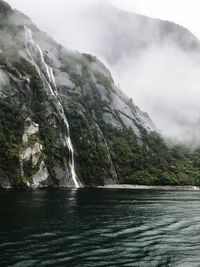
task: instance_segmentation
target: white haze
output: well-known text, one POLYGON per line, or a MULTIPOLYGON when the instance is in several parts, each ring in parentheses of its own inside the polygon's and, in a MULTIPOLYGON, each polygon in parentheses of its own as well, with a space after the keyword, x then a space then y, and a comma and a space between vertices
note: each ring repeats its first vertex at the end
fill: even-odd
POLYGON ((194 33, 200 39, 200 18, 199 14, 200 6, 200 1, 196 0, 109 0, 112 4, 122 9, 129 11, 135 12, 146 15, 151 17, 158 18, 166 20, 169 20, 184 26, 194 33))
MULTIPOLYGON (((200 65, 196 56, 188 55, 176 47, 170 44, 163 47, 152 47, 140 55, 137 59, 132 57, 122 57, 111 69, 115 79, 125 93, 134 100, 134 102, 144 110, 148 112, 151 117, 164 134, 172 137, 180 141, 185 141, 198 140, 199 134, 200 112, 199 114, 200 98, 199 88, 200 86, 200 65)), ((106 45, 105 33, 109 33, 108 29, 102 27, 103 24, 95 20, 95 16, 88 11, 90 6, 96 4, 97 0, 13 0, 7 1, 31 17, 38 26, 52 35, 59 42, 69 48, 95 54, 98 56, 110 67, 106 61, 101 52, 106 45)), ((138 1, 132 1, 131 6, 129 1, 125 2, 130 4, 123 7, 126 9, 134 10, 134 2, 136 3, 135 10, 145 12, 145 8, 140 6, 138 1)), ((116 1, 118 6, 123 2, 116 1)), ((158 16, 159 10, 153 15, 158 16)), ((183 3, 190 1, 181 1, 183 3)), ((141 1, 145 4, 145 0, 141 1)))
POLYGON ((121 61, 116 67, 115 72, 120 74, 120 81, 128 94, 133 96, 134 101, 144 109, 147 110, 164 134, 175 138, 180 141, 185 141, 189 142, 193 139, 196 144, 199 137, 199 122, 200 114, 199 110, 200 104, 200 95, 199 91, 200 87, 200 68, 199 63, 195 59, 184 54, 174 47, 163 47, 161 50, 156 47, 152 47, 136 61, 134 63, 131 59, 127 59, 122 63, 121 61))

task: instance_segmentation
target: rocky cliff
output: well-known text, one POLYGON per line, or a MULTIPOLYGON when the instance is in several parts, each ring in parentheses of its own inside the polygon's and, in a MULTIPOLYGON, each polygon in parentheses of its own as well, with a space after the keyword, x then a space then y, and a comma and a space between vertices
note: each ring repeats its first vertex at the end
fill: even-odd
POLYGON ((1 67, 0 71, 1 139, 1 176, 2 184, 16 186, 30 186, 34 187, 43 186, 73 186, 78 187, 85 184, 102 184, 106 182, 117 182, 118 178, 107 141, 102 128, 103 126, 120 131, 130 128, 139 143, 141 139, 141 129, 154 130, 155 127, 148 115, 142 112, 133 104, 131 100, 124 96, 116 87, 110 73, 98 59, 89 55, 68 51, 54 42, 51 38, 41 31, 24 15, 11 9, 5 2, 1 1, 1 15, 0 28, 1 32, 0 49, 0 61, 1 67))
MULTIPOLYGON (((40 31, 26 16, 17 11, 13 10, 4 1, 0 1, 0 137, 0 186, 6 188, 10 187, 29 188, 52 187, 76 187, 100 185, 124 182, 133 179, 133 173, 146 174, 145 179, 151 177, 148 172, 160 164, 172 164, 171 158, 166 158, 167 147, 160 136, 155 133, 156 127, 147 114, 143 112, 117 88, 108 69, 95 57, 77 52, 70 51, 59 45, 45 33, 40 31)), ((165 177, 159 177, 165 181, 165 177)))

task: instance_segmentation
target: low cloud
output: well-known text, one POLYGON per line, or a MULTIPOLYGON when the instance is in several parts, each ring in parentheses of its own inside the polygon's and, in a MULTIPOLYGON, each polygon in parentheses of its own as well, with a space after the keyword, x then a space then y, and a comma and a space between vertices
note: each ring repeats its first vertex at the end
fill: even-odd
MULTIPOLYGON (((196 50, 192 51, 182 49, 173 43, 163 40, 162 44, 155 42, 156 35, 154 34, 159 30, 154 22, 150 19, 148 24, 146 19, 142 20, 138 23, 136 18, 134 22, 131 14, 114 11, 110 5, 94 0, 51 0, 53 1, 45 0, 41 1, 37 0, 10 0, 9 2, 22 11, 29 15, 38 26, 50 34, 59 42, 71 49, 94 54, 98 56, 111 70, 114 76, 116 83, 120 84, 121 89, 130 97, 134 100, 135 104, 139 106, 151 116, 164 135, 169 136, 176 140, 184 142, 199 142, 200 108, 200 64, 199 57, 196 50), (126 16, 127 23, 123 24, 123 16, 126 16), (132 31, 134 31, 134 39, 132 39, 132 31), (148 40, 148 44, 153 44, 146 46, 146 40, 148 40), (143 49, 138 48, 138 43, 143 49)), ((176 40, 187 43, 188 33, 183 29, 176 37, 176 26, 172 31, 176 40)), ((163 39, 168 32, 168 27, 171 25, 167 23, 163 39)), ((191 36, 195 41, 195 37, 191 36)))
POLYGON ((164 135, 169 136, 177 140, 190 142, 193 140, 197 143, 199 132, 198 126, 200 122, 200 113, 199 109, 200 105, 200 93, 199 89, 200 83, 200 66, 195 54, 193 55, 189 55, 184 53, 177 48, 172 46, 168 46, 164 47, 153 47, 144 52, 136 61, 130 59, 126 59, 122 62, 120 61, 114 68, 116 79, 119 73, 119 81, 121 85, 125 90, 127 94, 132 96, 135 102, 140 105, 140 107, 148 111, 150 115, 154 120, 164 135))

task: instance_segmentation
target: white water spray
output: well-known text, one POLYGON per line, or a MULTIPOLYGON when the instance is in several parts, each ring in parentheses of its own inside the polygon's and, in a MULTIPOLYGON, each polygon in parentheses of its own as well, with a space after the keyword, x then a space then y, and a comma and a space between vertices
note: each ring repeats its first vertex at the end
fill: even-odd
POLYGON ((77 177, 75 170, 74 151, 70 136, 69 126, 68 121, 66 116, 62 105, 61 102, 58 97, 57 87, 54 75, 53 70, 45 61, 43 52, 39 45, 33 39, 31 30, 29 28, 25 27, 26 46, 27 52, 34 65, 35 66, 40 77, 44 79, 48 86, 49 91, 51 95, 57 103, 59 107, 58 112, 62 119, 67 130, 67 136, 64 137, 65 143, 65 144, 68 148, 70 155, 69 163, 72 179, 75 186, 77 188, 81 187, 81 184, 77 177), (30 45, 38 51, 40 56, 40 61, 43 66, 45 70, 45 72, 44 74, 34 58, 29 47, 30 45))

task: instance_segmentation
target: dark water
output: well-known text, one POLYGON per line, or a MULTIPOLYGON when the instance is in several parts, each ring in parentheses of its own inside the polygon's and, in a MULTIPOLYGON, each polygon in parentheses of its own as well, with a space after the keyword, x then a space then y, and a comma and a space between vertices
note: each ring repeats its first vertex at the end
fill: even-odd
POLYGON ((81 266, 139 266, 143 267, 166 266, 195 267, 200 265, 200 192, 176 192, 120 190, 100 190, 59 191, 53 192, 44 191, 34 192, 16 192, 0 193, 0 267, 5 266, 25 267, 32 266, 81 266))

